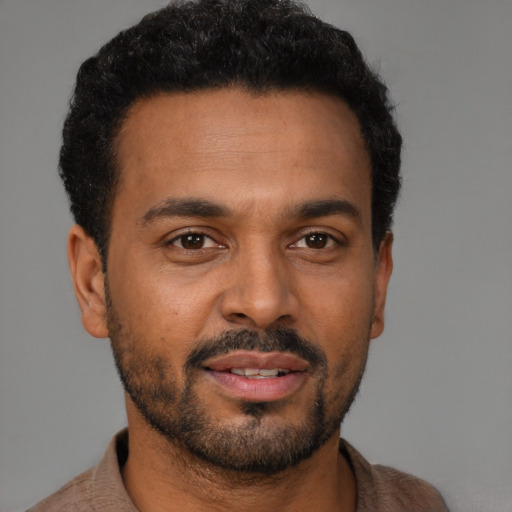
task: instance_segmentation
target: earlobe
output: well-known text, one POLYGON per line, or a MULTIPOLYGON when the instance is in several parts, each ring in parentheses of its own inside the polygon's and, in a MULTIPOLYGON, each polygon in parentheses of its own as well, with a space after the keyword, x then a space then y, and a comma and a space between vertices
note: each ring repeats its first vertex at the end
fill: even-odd
POLYGON ((68 238, 68 259, 75 292, 82 315, 82 323, 89 334, 98 338, 108 337, 108 330, 106 320, 106 309, 104 273, 102 271, 101 258, 96 244, 92 238, 88 236, 81 226, 76 225, 71 228, 68 238))
POLYGON ((384 314, 387 291, 389 280, 392 272, 393 266, 392 252, 393 236, 392 232, 387 232, 380 244, 375 269, 375 282, 374 305, 374 311, 371 328, 370 337, 373 339, 381 335, 384 329, 384 314))

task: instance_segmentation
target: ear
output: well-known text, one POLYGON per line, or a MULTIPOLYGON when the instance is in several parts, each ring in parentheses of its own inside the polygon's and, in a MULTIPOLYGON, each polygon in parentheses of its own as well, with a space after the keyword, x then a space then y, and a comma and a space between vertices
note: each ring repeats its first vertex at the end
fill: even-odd
POLYGON ((370 334, 371 340, 381 335, 384 329, 384 314, 387 291, 389 281, 393 267, 392 253, 393 235, 391 232, 387 232, 382 240, 380 244, 375 267, 375 283, 374 310, 370 334))
POLYGON ((71 228, 68 238, 68 259, 75 292, 82 315, 82 323, 89 334, 98 338, 108 337, 108 331, 106 319, 105 285, 100 256, 97 246, 93 239, 87 235, 81 226, 76 225, 71 228))

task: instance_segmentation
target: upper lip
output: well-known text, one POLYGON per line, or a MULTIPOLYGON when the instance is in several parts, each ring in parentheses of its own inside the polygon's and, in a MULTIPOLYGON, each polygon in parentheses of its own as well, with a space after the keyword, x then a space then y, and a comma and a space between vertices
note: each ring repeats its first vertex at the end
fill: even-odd
POLYGON ((203 367, 214 371, 225 371, 234 368, 269 369, 273 369, 277 368, 292 371, 304 371, 309 367, 309 363, 303 359, 290 353, 274 352, 265 352, 240 350, 207 359, 202 364, 203 367))

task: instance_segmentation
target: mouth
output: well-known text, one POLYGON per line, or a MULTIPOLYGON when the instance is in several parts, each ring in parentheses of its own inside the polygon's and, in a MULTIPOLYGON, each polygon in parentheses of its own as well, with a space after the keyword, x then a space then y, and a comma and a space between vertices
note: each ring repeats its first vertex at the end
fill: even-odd
POLYGON ((206 360, 203 364, 203 368, 211 379, 219 388, 222 394, 235 399, 254 402, 267 402, 281 400, 290 396, 299 390, 308 378, 309 363, 293 354, 276 352, 238 351, 206 360))
POLYGON ((290 373, 290 370, 279 368, 266 369, 260 368, 230 368, 230 373, 237 375, 244 376, 249 379, 265 379, 272 378, 281 377, 290 373))

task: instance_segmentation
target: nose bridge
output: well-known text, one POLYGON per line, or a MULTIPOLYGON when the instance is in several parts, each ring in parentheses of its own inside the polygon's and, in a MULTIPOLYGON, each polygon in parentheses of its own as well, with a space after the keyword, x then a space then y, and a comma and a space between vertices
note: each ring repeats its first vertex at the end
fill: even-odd
POLYGON ((247 247, 240 247, 237 255, 232 261, 229 282, 224 294, 222 308, 224 317, 231 322, 249 324, 253 327, 264 329, 276 324, 290 323, 298 314, 298 302, 292 290, 292 285, 285 261, 285 257, 274 244, 260 243, 252 243, 247 247))

